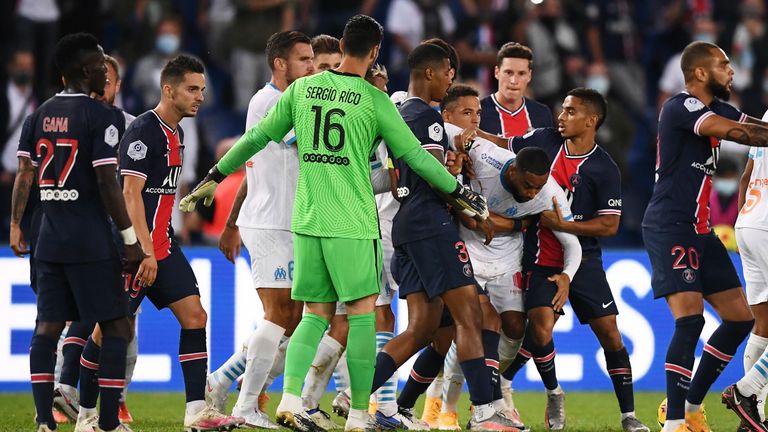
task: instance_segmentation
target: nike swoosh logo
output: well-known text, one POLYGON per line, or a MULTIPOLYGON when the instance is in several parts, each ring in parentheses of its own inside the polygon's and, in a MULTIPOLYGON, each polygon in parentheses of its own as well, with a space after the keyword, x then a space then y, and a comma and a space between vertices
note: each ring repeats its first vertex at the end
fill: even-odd
POLYGON ((609 301, 611 302, 605 303, 602 304, 602 308, 604 309, 610 306, 613 302, 614 301, 609 301))

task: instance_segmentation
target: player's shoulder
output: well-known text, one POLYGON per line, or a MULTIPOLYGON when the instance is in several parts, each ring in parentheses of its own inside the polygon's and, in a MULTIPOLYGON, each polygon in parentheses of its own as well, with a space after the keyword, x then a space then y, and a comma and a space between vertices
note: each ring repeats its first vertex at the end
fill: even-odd
POLYGON ((483 110, 494 107, 496 103, 494 99, 493 94, 490 94, 486 96, 482 98, 481 97, 480 103, 483 110))
POLYGON ((149 143, 154 141, 162 137, 161 121, 153 110, 148 110, 134 119, 126 129, 125 134, 125 139, 130 140, 143 140, 149 143))
POLYGON ((272 82, 268 83, 254 94, 251 99, 248 106, 248 111, 259 113, 263 116, 276 102, 280 97, 282 93, 272 82))
POLYGON ((543 115, 551 117, 552 113, 551 109, 546 105, 533 99, 526 97, 524 97, 526 109, 531 113, 538 115, 543 115))
POLYGON ((618 165, 608 151, 598 144, 593 153, 589 158, 601 173, 601 176, 613 174, 620 176, 620 171, 618 165))
POLYGON ((534 145, 541 146, 547 145, 552 146, 561 146, 563 139, 559 131, 553 127, 545 127, 541 128, 536 128, 530 130, 519 138, 534 145))
POLYGON ((662 106, 662 113, 675 113, 686 112, 693 113, 705 110, 707 107, 699 98, 686 92, 681 92, 669 98, 662 106))

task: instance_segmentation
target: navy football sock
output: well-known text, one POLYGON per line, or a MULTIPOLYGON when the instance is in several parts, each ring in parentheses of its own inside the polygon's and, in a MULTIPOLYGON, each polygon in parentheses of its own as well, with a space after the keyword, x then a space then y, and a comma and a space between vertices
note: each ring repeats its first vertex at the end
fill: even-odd
POLYGON ((371 393, 376 391, 380 387, 396 372, 398 367, 390 355, 383 351, 380 351, 377 356, 374 371, 374 376, 371 393))
POLYGON ((605 351, 604 354, 606 361, 606 367, 612 382, 619 405, 621 413, 626 413, 634 411, 633 380, 630 359, 625 347, 620 350, 612 352, 605 351))
POLYGON ((675 321, 675 330, 669 345, 665 362, 667 402, 667 419, 672 420, 684 419, 685 400, 688 392, 694 363, 694 353, 697 342, 705 322, 703 315, 699 314, 680 318, 675 321))
POLYGON ((507 380, 512 381, 520 369, 530 360, 532 356, 531 352, 532 348, 532 338, 526 332, 521 346, 511 364, 502 372, 502 376, 507 380))
POLYGON ((490 371, 493 389, 493 400, 499 400, 503 398, 500 385, 499 374, 499 356, 498 347, 500 338, 500 334, 483 328, 482 333, 483 346, 485 355, 486 363, 490 371))
POLYGON ((445 357, 441 355, 430 346, 427 346, 417 358, 414 363, 407 381, 397 400, 398 407, 413 408, 419 396, 424 393, 443 367, 445 357))
POLYGON ((204 400, 205 396, 205 386, 207 370, 207 360, 208 360, 205 328, 199 329, 181 329, 180 335, 179 352, 179 357, 184 377, 186 396, 186 402, 204 400))
POLYGON ((555 361, 556 352, 553 340, 551 340, 546 344, 540 347, 533 342, 531 353, 537 369, 547 390, 553 390, 557 388, 559 384, 557 379, 555 361))
POLYGON ((101 395, 100 400, 99 427, 104 430, 111 430, 116 428, 119 424, 118 414, 120 397, 125 385, 126 356, 127 350, 127 342, 124 338, 103 336, 102 341, 102 347, 99 362, 99 379, 98 379, 101 395))
POLYGON ((62 384, 68 385, 77 388, 79 379, 80 369, 80 358, 88 338, 93 331, 95 325, 91 324, 84 324, 80 322, 72 322, 66 335, 62 348, 63 361, 59 381, 62 384))
POLYGON ((688 402, 695 405, 701 404, 710 387, 728 364, 732 358, 739 346, 752 330, 754 324, 754 320, 748 321, 723 321, 711 336, 705 345, 701 359, 695 374, 692 379, 687 397, 688 402))
POLYGON ((56 429, 56 423, 53 418, 52 409, 53 400, 54 372, 56 360, 56 351, 57 341, 43 335, 37 334, 32 337, 29 356, 32 392, 37 415, 36 420, 37 424, 47 424, 49 428, 56 429))
POLYGON ((476 406, 488 404, 493 401, 493 390, 491 373, 490 369, 486 364, 485 358, 482 357, 461 362, 460 365, 466 379, 469 390, 469 394, 472 404, 476 406))
POLYGON ((99 388, 98 377, 101 348, 94 342, 92 338, 89 338, 83 350, 80 360, 80 406, 89 409, 95 409, 99 393, 99 388))

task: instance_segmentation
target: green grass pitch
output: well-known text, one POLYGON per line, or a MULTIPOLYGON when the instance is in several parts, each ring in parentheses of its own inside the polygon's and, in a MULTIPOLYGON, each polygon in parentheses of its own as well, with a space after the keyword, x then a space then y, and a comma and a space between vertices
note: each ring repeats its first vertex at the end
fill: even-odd
MULTIPOLYGON (((128 404, 135 421, 131 426, 136 431, 178 432, 182 430, 184 395, 180 393, 147 393, 131 392, 128 398, 128 404)), ((566 392, 567 431, 621 431, 617 404, 613 394, 608 392, 566 392)), ((31 393, 0 393, 0 432, 34 431, 33 415, 34 411, 31 393)), ((533 431, 544 431, 543 418, 545 399, 543 392, 515 392, 515 401, 526 423, 531 425, 533 431)), ((734 431, 738 425, 738 419, 720 403, 719 394, 711 392, 705 402, 709 423, 713 431, 734 431)), ((639 392, 636 396, 637 416, 654 430, 659 430, 656 418, 656 410, 663 397, 663 393, 639 392)), ((466 424, 469 415, 467 395, 465 392, 459 405, 462 424, 466 424)), ((271 398, 268 413, 273 414, 280 397, 279 393, 270 393, 271 398)), ((329 407, 333 394, 327 393, 324 398, 321 407, 330 411, 329 407)), ((59 427, 60 432, 72 432, 73 425, 65 424, 59 427)), ((423 396, 417 405, 417 413, 421 413, 423 396)), ((235 403, 236 395, 230 395, 230 408, 235 403)), ((339 422, 343 420, 333 415, 335 421, 339 422)))

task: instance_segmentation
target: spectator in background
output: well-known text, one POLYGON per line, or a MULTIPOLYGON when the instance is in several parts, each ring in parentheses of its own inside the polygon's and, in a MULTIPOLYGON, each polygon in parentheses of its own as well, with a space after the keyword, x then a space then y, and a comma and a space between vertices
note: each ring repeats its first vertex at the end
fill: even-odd
POLYGON ((58 22, 60 18, 60 11, 56 0, 18 0, 18 7, 16 11, 15 26, 16 30, 15 38, 21 50, 32 52, 35 59, 39 59, 35 66, 33 86, 36 99, 42 101, 46 100, 55 93, 56 88, 60 88, 59 75, 54 73, 53 64, 54 47, 58 39, 58 22), (55 85, 51 82, 56 78, 55 85))
POLYGON ((756 64, 765 65, 768 53, 758 51, 766 46, 763 41, 765 37, 765 5, 762 0, 744 0, 740 6, 741 18, 734 31, 732 48, 728 54, 735 72, 732 86, 739 96, 742 111, 759 118, 764 111, 763 97, 765 77, 759 73, 755 73, 759 68, 756 64))
POLYGON ((294 26, 295 11, 294 0, 255 1, 251 0, 232 0, 236 8, 236 13, 229 37, 232 48, 231 61, 231 69, 233 80, 234 108, 238 111, 245 112, 253 94, 270 80, 271 72, 265 54, 266 42, 271 35, 280 31, 292 30, 294 26))
POLYGON ((321 34, 311 39, 311 45, 314 56, 314 67, 317 72, 321 72, 330 69, 335 69, 340 65, 342 56, 339 39, 325 34, 321 34))
POLYGON ((313 29, 307 34, 326 34, 336 37, 341 37, 347 20, 352 16, 360 14, 372 16, 379 0, 303 0, 301 16, 302 28, 313 29))
POLYGON ((710 199, 710 218, 712 226, 723 225, 727 225, 733 227, 737 218, 739 209, 738 204, 738 189, 741 172, 735 160, 728 157, 722 157, 718 160, 716 172, 712 181, 712 187, 710 199))
MULTIPOLYGON (((8 114, 7 123, 1 126, 0 145, 2 158, 0 162, 0 222, 8 226, 10 222, 10 213, 11 193, 18 162, 16 153, 24 119, 35 110, 36 104, 33 92, 33 86, 35 66, 34 58, 31 51, 16 51, 12 57, 8 69, 9 80, 5 94, 7 99, 1 102, 6 105, 8 114)), ((0 241, 8 241, 8 230, 0 230, 0 241)))

